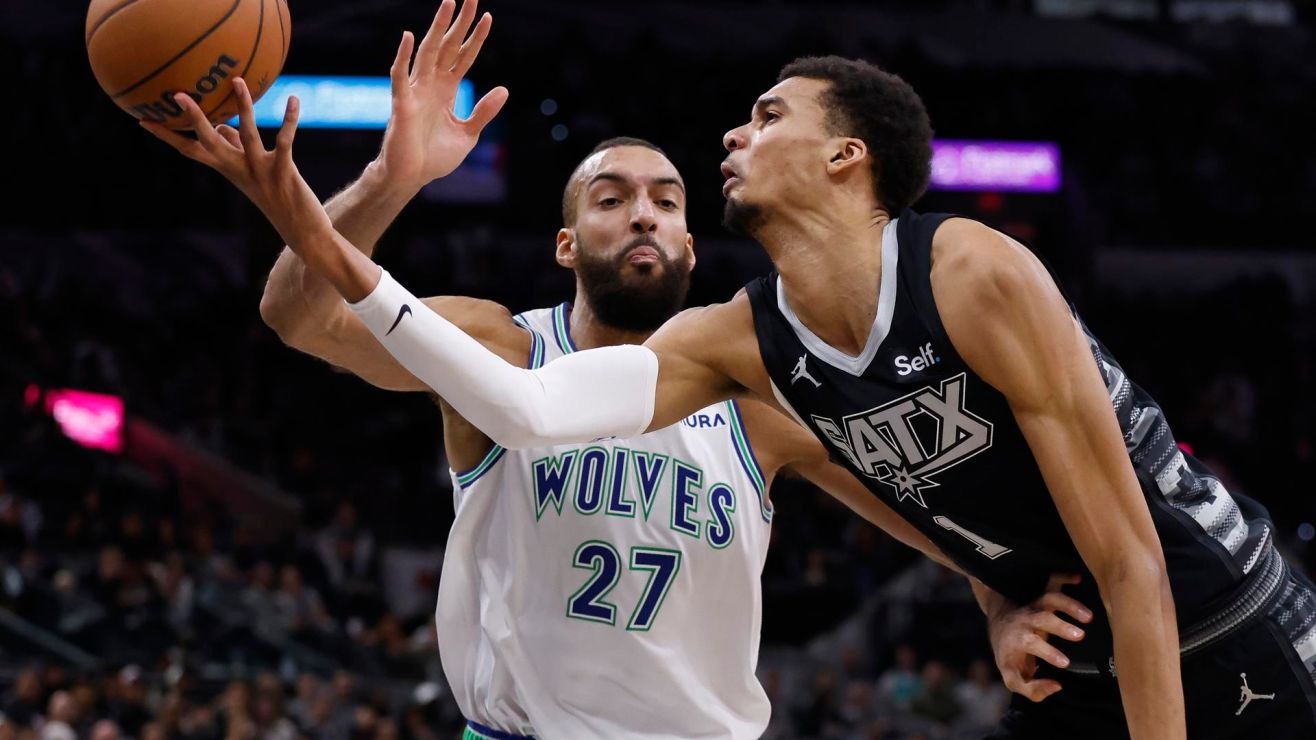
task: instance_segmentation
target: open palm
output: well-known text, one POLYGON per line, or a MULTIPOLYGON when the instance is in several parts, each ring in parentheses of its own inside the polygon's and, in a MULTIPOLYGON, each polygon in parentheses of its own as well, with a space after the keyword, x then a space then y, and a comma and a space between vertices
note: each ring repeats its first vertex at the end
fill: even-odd
POLYGON ((456 0, 443 0, 430 27, 412 59, 414 36, 405 31, 391 70, 392 112, 385 134, 380 160, 390 178, 418 190, 425 184, 454 171, 475 146, 483 129, 500 111, 508 97, 508 90, 501 86, 489 91, 475 106, 469 120, 458 119, 453 110, 459 84, 474 63, 492 25, 492 15, 485 13, 470 31, 479 0, 467 0, 456 14, 456 0))

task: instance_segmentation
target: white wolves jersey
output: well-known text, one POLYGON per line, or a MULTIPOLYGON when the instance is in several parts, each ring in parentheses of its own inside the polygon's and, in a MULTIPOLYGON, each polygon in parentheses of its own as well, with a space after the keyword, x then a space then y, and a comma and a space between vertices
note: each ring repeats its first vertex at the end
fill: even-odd
MULTIPOLYGON (((522 450, 493 449, 474 470, 453 474, 456 511, 441 575, 436 618, 443 669, 475 736, 530 735, 543 738, 758 738, 768 723, 771 706, 755 675, 761 622, 761 574, 769 542, 771 511, 762 474, 744 432, 735 402, 711 406, 679 423, 638 437, 522 450)), ((565 305, 523 313, 516 320, 533 333, 531 368, 574 351, 565 305)))

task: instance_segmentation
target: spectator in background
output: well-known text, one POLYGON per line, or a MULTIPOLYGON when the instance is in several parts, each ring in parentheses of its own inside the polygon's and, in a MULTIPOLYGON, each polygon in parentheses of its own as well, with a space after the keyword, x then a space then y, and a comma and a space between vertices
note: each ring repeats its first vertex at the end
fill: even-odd
POLYGON ((357 698, 357 688, 352 674, 346 671, 338 671, 333 676, 329 708, 326 720, 320 727, 331 737, 338 738, 347 737, 355 723, 353 708, 357 698))
POLYGON ((914 698, 922 692, 923 685, 918 673, 917 655, 912 647, 906 644, 896 646, 894 653, 894 665, 887 669, 878 679, 877 689, 879 700, 885 704, 897 710, 908 710, 914 698))
POLYGON ((182 631, 188 628, 192 619, 195 602, 195 582, 187 572, 183 554, 176 550, 168 554, 163 563, 154 563, 151 567, 151 573, 159 593, 165 602, 167 620, 177 630, 182 631))
POLYGON ((799 734, 807 736, 820 736, 838 730, 841 724, 841 718, 837 704, 837 696, 836 675, 829 669, 822 669, 815 674, 811 689, 804 702, 795 710, 795 728, 799 734))
POLYGON ((250 572, 249 584, 243 594, 242 601, 249 614, 250 622, 256 634, 267 639, 277 641, 286 637, 289 626, 276 600, 274 567, 270 562, 263 560, 256 563, 250 572))
POLYGON ((325 693, 322 682, 318 676, 309 672, 304 672, 299 675, 296 683, 294 699, 288 704, 288 715, 304 733, 309 733, 312 728, 316 727, 319 723, 315 716, 315 711, 325 693))
POLYGON ((860 733, 872 719, 877 705, 874 686, 869 681, 855 680, 846 685, 843 699, 838 714, 841 725, 845 727, 849 733, 856 734, 860 733))
POLYGON ((141 670, 137 665, 127 665, 117 672, 111 685, 112 689, 108 693, 108 716, 114 720, 114 727, 116 734, 121 731, 129 737, 139 737, 142 728, 151 718, 151 713, 147 705, 147 693, 141 670))
POLYGON ((316 549, 329 580, 335 587, 347 587, 349 580, 370 579, 374 550, 373 534, 359 524, 356 508, 351 502, 342 501, 331 524, 318 534, 316 540, 316 549))
POLYGON ((43 691, 39 671, 34 667, 29 667, 19 673, 12 687, 0 700, 0 709, 9 720, 20 725, 33 725, 36 718, 40 716, 41 701, 43 691))
POLYGON ((66 691, 61 690, 53 693, 50 698, 44 723, 42 723, 39 732, 40 740, 79 740, 73 727, 78 718, 76 705, 71 695, 66 691))
POLYGON ((255 697, 252 713, 255 733, 262 740, 297 740, 297 727, 286 717, 284 709, 284 696, 282 683, 275 674, 265 673, 257 677, 255 697))
POLYGON ((1009 702, 1009 694, 994 671, 986 660, 979 659, 971 663, 966 681, 960 683, 955 689, 956 700, 964 711, 958 726, 963 732, 976 736, 985 735, 993 729, 1004 712, 1009 702))
POLYGON ((17 740, 19 729, 14 720, 10 719, 2 712, 0 712, 0 740, 17 740))
POLYGON ((100 720, 93 725, 90 734, 90 740, 120 740, 121 736, 120 728, 112 720, 100 720))
POLYGON ((73 701, 77 722, 72 726, 80 738, 87 738, 94 723, 105 716, 107 709, 102 690, 103 685, 109 676, 94 673, 79 676, 69 687, 68 691, 73 701))
POLYGON ((958 716, 962 710, 958 703, 952 678, 945 664, 932 659, 924 667, 922 677, 922 691, 911 700, 910 707, 915 714, 943 726, 948 724, 958 716))
POLYGON ((17 562, 20 553, 29 545, 29 537, 24 525, 24 509, 22 501, 18 496, 4 492, 3 483, 0 483, 0 561, 9 562, 17 562))
POLYGON ((279 575, 280 583, 278 592, 274 596, 274 600, 289 633, 295 636, 308 638, 314 641, 315 633, 327 634, 334 632, 334 624, 318 592, 312 587, 305 585, 301 572, 295 565, 287 564, 280 569, 279 575))

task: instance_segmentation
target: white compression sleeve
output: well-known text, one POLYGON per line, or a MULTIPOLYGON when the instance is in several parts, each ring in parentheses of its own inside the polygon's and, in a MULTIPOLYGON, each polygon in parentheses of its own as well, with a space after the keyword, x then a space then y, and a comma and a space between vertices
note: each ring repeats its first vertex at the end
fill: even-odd
POLYGON ((659 360, 652 351, 636 344, 602 348, 571 354, 534 371, 512 366, 424 304, 383 270, 379 284, 366 298, 349 306, 392 355, 405 367, 499 445, 512 448, 586 442, 607 436, 630 437, 644 432, 653 418, 659 360))

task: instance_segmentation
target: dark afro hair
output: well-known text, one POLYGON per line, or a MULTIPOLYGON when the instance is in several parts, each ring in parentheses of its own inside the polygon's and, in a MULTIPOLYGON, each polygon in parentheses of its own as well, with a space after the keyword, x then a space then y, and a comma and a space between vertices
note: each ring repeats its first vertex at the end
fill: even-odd
POLYGON ((878 200, 894 217, 915 202, 925 191, 930 178, 932 130, 927 112, 920 98, 908 83, 868 62, 834 56, 797 58, 781 70, 778 81, 796 77, 828 81, 830 85, 819 101, 827 112, 826 125, 836 134, 855 137, 864 141, 872 158, 873 176, 878 200))

